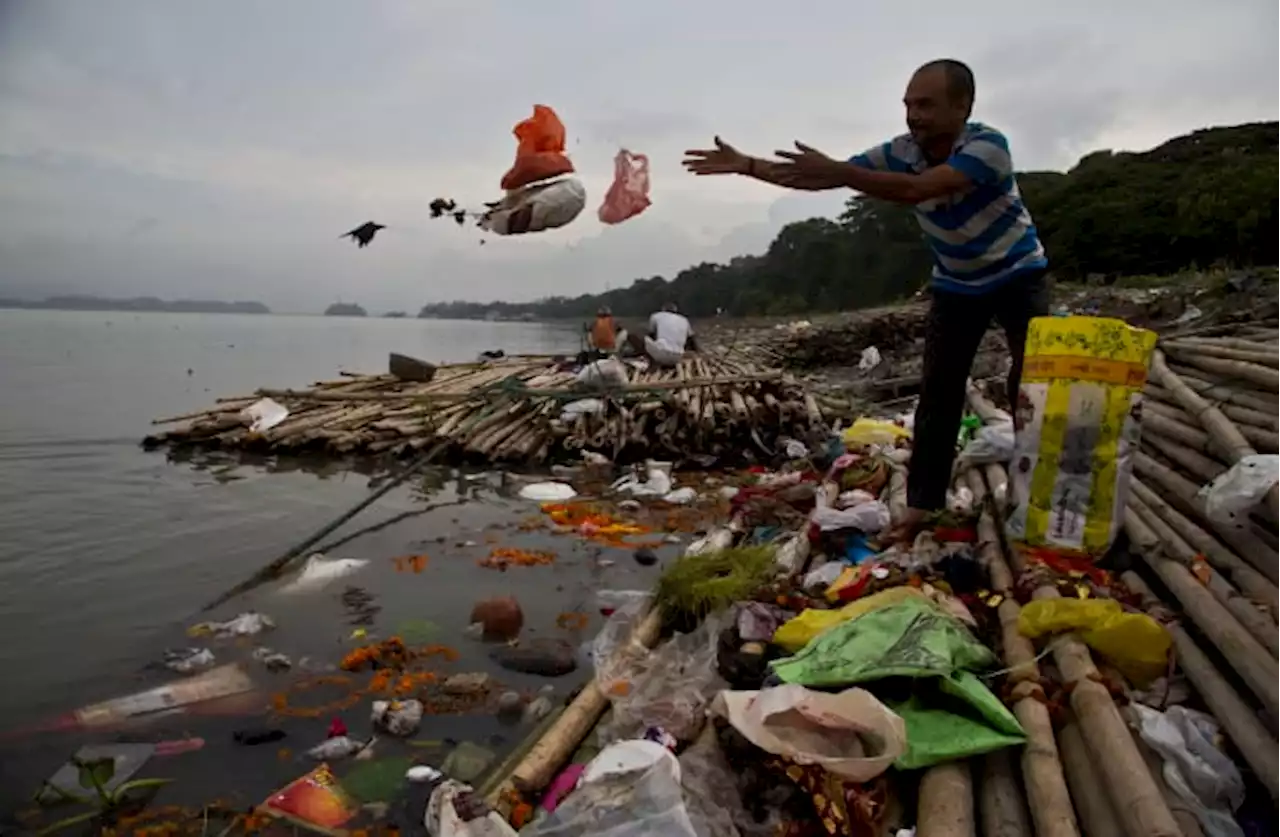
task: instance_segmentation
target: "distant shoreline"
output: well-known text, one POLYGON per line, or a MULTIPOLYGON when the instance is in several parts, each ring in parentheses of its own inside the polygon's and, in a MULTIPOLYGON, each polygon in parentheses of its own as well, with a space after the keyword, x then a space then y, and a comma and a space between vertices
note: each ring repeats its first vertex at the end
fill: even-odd
POLYGON ((168 301, 150 297, 123 299, 102 298, 87 296, 57 296, 40 300, 0 299, 0 309, 43 310, 109 312, 176 313, 252 314, 271 314, 271 310, 264 304, 254 301, 240 301, 228 302, 204 300, 187 300, 183 299, 168 301))

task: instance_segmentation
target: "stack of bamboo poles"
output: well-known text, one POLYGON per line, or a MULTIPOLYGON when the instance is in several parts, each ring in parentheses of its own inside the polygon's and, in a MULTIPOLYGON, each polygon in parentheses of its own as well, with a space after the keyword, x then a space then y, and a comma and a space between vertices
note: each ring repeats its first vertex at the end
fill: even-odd
POLYGON ((301 390, 262 389, 252 395, 218 399, 215 407, 153 422, 182 426, 145 439, 143 444, 268 451, 275 453, 318 451, 338 455, 405 455, 447 441, 456 455, 533 464, 594 451, 614 459, 718 455, 750 449, 768 457, 780 436, 801 436, 825 423, 822 409, 814 398, 781 372, 711 355, 689 355, 676 367, 631 371, 628 385, 594 393, 577 387, 575 371, 564 369, 550 357, 520 357, 488 362, 440 366, 430 383, 407 382, 390 375, 354 375, 301 390), (263 396, 271 398, 289 409, 287 420, 261 433, 253 433, 243 410, 263 396), (604 402, 598 411, 570 415, 563 410, 568 403, 592 397, 604 402))
POLYGON ((1161 340, 1153 359, 1143 407, 1142 445, 1134 460, 1135 469, 1124 524, 1133 551, 1140 559, 1139 571, 1124 574, 1126 584, 1144 597, 1154 614, 1169 614, 1155 591, 1168 591, 1169 604, 1176 604, 1185 627, 1171 623, 1178 664, 1272 798, 1280 801, 1275 730, 1280 719, 1280 684, 1277 581, 1276 488, 1253 509, 1228 521, 1210 517, 1201 489, 1247 455, 1277 452, 1277 327, 1273 319, 1260 326, 1235 325, 1227 337, 1210 332, 1161 340))

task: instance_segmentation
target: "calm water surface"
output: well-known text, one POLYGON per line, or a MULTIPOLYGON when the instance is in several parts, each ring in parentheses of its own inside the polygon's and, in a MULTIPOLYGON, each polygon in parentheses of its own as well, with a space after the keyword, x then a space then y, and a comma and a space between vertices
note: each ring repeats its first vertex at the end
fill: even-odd
MULTIPOLYGON (((299 386, 346 371, 383 371, 390 351, 436 360, 470 360, 483 349, 501 348, 510 353, 576 351, 577 331, 548 325, 290 316, 181 315, 0 310, 0 591, 0 731, 0 810, 15 805, 82 742, 136 738, 151 740, 199 733, 210 741, 203 753, 166 759, 159 776, 199 772, 199 789, 174 792, 197 801, 225 792, 259 794, 301 772, 302 764, 276 762, 259 751, 226 747, 227 729, 192 728, 195 720, 178 715, 123 735, 118 731, 92 736, 27 732, 51 717, 87 703, 160 685, 173 675, 148 669, 164 648, 188 644, 182 629, 193 622, 257 608, 272 615, 281 627, 264 641, 293 656, 336 661, 348 646, 351 629, 339 600, 344 581, 319 593, 289 596, 267 587, 205 615, 202 606, 368 494, 371 477, 338 466, 319 471, 242 465, 211 467, 176 462, 138 447, 153 418, 207 407, 216 396, 250 393, 259 386, 299 386)), ((606 571, 597 566, 598 551, 583 543, 554 539, 560 558, 554 566, 494 572, 475 567, 498 530, 505 543, 532 547, 549 536, 514 532, 510 524, 537 509, 507 496, 493 474, 463 480, 443 470, 392 493, 335 535, 350 535, 400 515, 401 520, 357 536, 331 554, 372 561, 353 581, 376 595, 383 634, 410 618, 439 625, 439 641, 464 649, 456 671, 489 666, 483 650, 461 636, 472 601, 485 594, 519 592, 531 630, 554 635, 557 612, 589 608, 593 588, 649 586, 653 570, 639 570, 624 552, 606 571), (391 557, 425 551, 432 561, 420 576, 395 573, 391 557)), ((247 657, 249 648, 215 645, 221 662, 247 657)), ((316 742, 295 740, 299 752, 316 742)), ((423 732, 441 738, 448 729, 423 732)))

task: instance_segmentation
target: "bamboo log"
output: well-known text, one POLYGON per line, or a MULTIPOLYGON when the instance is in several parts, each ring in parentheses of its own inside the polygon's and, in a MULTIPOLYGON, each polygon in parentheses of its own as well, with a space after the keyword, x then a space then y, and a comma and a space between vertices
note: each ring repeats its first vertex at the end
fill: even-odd
MULTIPOLYGON (((1247 425, 1274 432, 1280 429, 1280 422, 1275 411, 1266 412, 1218 400, 1201 393, 1208 400, 1214 401, 1222 412, 1239 425, 1247 425)), ((1144 395, 1166 404, 1179 406, 1172 393, 1157 384, 1149 383, 1144 390, 1144 395)))
POLYGON ((1270 335, 1273 342, 1268 343, 1261 340, 1257 340, 1226 337, 1204 338, 1176 338, 1172 340, 1161 340, 1161 344, 1171 346, 1175 344, 1191 348, 1226 348, 1243 350, 1248 352, 1269 353, 1273 360, 1277 357, 1277 347, 1274 341, 1276 332, 1272 331, 1270 335))
POLYGON ((1032 832, 1021 787, 1012 762, 1010 750, 1004 749, 987 754, 982 760, 983 770, 979 796, 979 810, 983 837, 1031 837, 1032 832))
POLYGON ((1140 737, 1135 731, 1137 723, 1133 708, 1128 708, 1127 713, 1130 719, 1131 735, 1137 748, 1148 766, 1148 770, 1164 796, 1181 830, 1184 837, 1205 837, 1194 810, 1185 800, 1173 792, 1164 778, 1162 760, 1140 737))
POLYGON ((1280 389, 1280 374, 1274 366, 1266 366, 1239 360, 1229 360, 1185 352, 1175 355, 1182 363, 1208 372, 1222 379, 1244 381, 1266 391, 1275 392, 1280 389))
POLYGON ((1262 703, 1274 724, 1280 711, 1280 671, 1275 660, 1191 574, 1184 566, 1165 557, 1160 540, 1142 516, 1132 506, 1125 511, 1125 528, 1135 552, 1158 577, 1178 600, 1184 612, 1229 661, 1249 688, 1262 703))
MULTIPOLYGON (((1187 411, 1208 431, 1216 446, 1226 453, 1229 462, 1234 463, 1247 456, 1255 455, 1256 451, 1225 415, 1192 390, 1174 373, 1168 369, 1162 353, 1158 349, 1153 353, 1152 369, 1160 383, 1170 390, 1187 411)), ((1280 493, 1274 485, 1266 497, 1274 519, 1280 506, 1280 493)), ((1264 370, 1274 378, 1280 376, 1276 370, 1264 370)), ((1225 364, 1248 366, 1235 361, 1221 361, 1225 364)))
POLYGON ((1086 837, 1126 837, 1119 823, 1107 789, 1094 765, 1075 719, 1061 727, 1057 742, 1062 764, 1070 789, 1071 800, 1080 819, 1081 830, 1086 837))
MULTIPOLYGON (((1220 673, 1206 654, 1180 625, 1173 623, 1165 625, 1173 640, 1178 666, 1199 694, 1247 763, 1270 793, 1274 801, 1280 801, 1280 750, 1274 736, 1265 729, 1251 708, 1220 673)), ((1151 608, 1160 604, 1150 587, 1134 571, 1126 571, 1121 577, 1128 589, 1142 597, 1146 607, 1151 608)))
MULTIPOLYGON (((1151 416, 1159 416, 1182 425, 1178 430, 1184 433, 1194 434, 1198 431, 1193 425, 1194 419, 1179 407, 1157 400, 1151 400, 1144 403, 1144 424, 1151 416)), ((1280 438, 1274 430, 1270 430, 1248 423, 1237 424, 1237 429, 1246 440, 1258 450, 1273 452, 1280 448, 1280 438)), ((1238 415, 1243 408, 1230 408, 1221 405, 1217 408, 1230 420, 1233 413, 1238 415)), ((1214 450, 1212 440, 1203 440, 1196 446, 1203 449, 1214 450)), ((1242 410, 1250 416, 1263 415, 1255 411, 1242 410)))
POLYGON ((1280 610, 1280 592, 1274 584, 1172 506, 1135 476, 1130 483, 1130 488, 1136 497, 1218 570, 1223 573, 1245 596, 1269 608, 1273 622, 1280 610))
POLYGON ((969 761, 963 760, 934 766, 925 771, 920 782, 917 819, 917 837, 976 837, 973 785, 969 761))
POLYGON ((1274 350, 1243 349, 1235 347, 1207 344, 1188 345, 1185 341, 1161 341, 1160 346, 1171 355, 1191 364, 1191 358, 1199 357, 1240 361, 1266 367, 1277 367, 1277 356, 1274 350))
MULTIPOLYGON (((1201 564, 1197 574, 1204 587, 1274 659, 1280 651, 1280 639, 1277 635, 1276 623, 1258 608, 1246 599, 1219 573, 1211 567, 1201 564)), ((1190 572, 1200 554, 1136 495, 1129 498, 1129 507, 1134 510, 1150 530, 1159 539, 1163 556, 1169 560, 1178 561, 1190 572)))
POLYGON ((978 526, 980 555, 991 576, 993 588, 1005 596, 997 608, 1001 629, 1003 655, 1008 682, 1013 685, 1011 700, 1013 711, 1027 735, 1027 742, 1022 749, 1021 766, 1031 813, 1038 837, 1075 837, 1079 834, 1054 737, 1051 719, 1039 683, 1040 674, 1033 644, 1018 628, 1020 607, 1013 595, 1013 577, 1002 551, 994 519, 980 473, 971 469, 968 474, 969 485, 982 509, 978 526))
MULTIPOLYGON (((1115 790, 1116 811, 1127 833, 1133 837, 1181 837, 1180 831, 1159 790, 1150 776, 1128 733, 1127 726, 1106 688, 1098 682, 1100 676, 1087 648, 1074 633, 1059 635, 1053 643, 1053 657, 1066 682, 1071 685, 1071 705, 1080 723, 1081 732, 1106 785, 1115 790)), ((1049 600, 1062 598, 1054 587, 1044 586, 1033 591, 1033 600, 1049 600)))
MULTIPOLYGON (((1197 452, 1178 443, 1178 441, 1159 432, 1144 436, 1143 441, 1146 445, 1177 464, 1203 482, 1209 482, 1227 470, 1227 466, 1215 459, 1197 452)), ((1157 430, 1144 422, 1144 429, 1157 430)))
MULTIPOLYGON (((1199 375, 1189 374, 1187 370, 1178 370, 1171 366, 1170 370, 1178 373, 1184 384, 1207 400, 1233 404, 1268 413, 1275 413, 1278 401, 1277 395, 1254 390, 1246 390, 1205 379, 1199 375)), ((1199 370, 1188 370, 1194 372, 1199 370)))
MULTIPOLYGON (((506 819, 510 816, 513 793, 534 793, 545 788, 584 738, 596 724, 607 707, 608 700, 592 679, 581 691, 512 772, 511 776, 492 790, 486 801, 506 819)), ((655 644, 661 632, 662 616, 660 609, 653 609, 633 631, 631 640, 649 649, 655 644)))

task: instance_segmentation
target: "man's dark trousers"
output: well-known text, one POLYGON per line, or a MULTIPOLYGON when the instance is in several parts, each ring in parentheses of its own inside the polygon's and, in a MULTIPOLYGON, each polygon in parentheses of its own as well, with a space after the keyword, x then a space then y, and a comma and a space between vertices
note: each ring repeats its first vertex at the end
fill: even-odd
POLYGON ((915 414, 914 439, 908 486, 908 500, 910 507, 930 511, 943 508, 955 455, 955 447, 966 396, 966 382, 975 356, 992 318, 1003 328, 1013 364, 1007 382, 1010 405, 1016 406, 1029 319, 1047 314, 1050 294, 1044 272, 1014 278, 987 294, 957 294, 934 289, 927 324, 920 400, 915 414))

